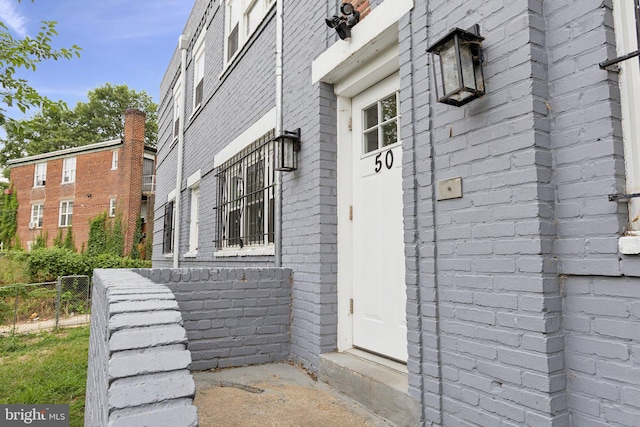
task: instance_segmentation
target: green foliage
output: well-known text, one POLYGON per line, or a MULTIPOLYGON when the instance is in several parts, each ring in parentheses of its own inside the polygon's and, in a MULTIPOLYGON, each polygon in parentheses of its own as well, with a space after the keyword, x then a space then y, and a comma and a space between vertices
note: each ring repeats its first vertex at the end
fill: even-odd
POLYGON ((29 254, 27 265, 28 272, 31 282, 43 282, 56 280, 57 276, 76 275, 87 275, 91 276, 93 268, 89 264, 91 258, 71 251, 65 248, 54 248, 43 248, 32 250, 29 254))
POLYGON ((73 235, 72 229, 73 228, 69 227, 66 234, 65 239, 62 246, 63 247, 73 252, 76 252, 77 250, 75 246, 75 243, 73 235))
POLYGON ((122 225, 122 216, 119 211, 112 223, 109 223, 109 227, 107 229, 107 247, 106 253, 112 254, 120 257, 124 255, 124 235, 122 225))
POLYGON ((58 228, 58 231, 56 237, 54 238, 52 243, 53 247, 55 247, 59 248, 63 247, 63 230, 62 228, 58 228))
POLYGON ((145 246, 144 259, 150 261, 152 258, 153 244, 152 239, 148 237, 145 241, 145 246))
POLYGON ((57 276, 80 275, 86 275, 91 276, 94 268, 147 268, 151 267, 151 262, 144 260, 138 260, 127 257, 120 257, 113 254, 105 253, 93 256, 88 253, 77 253, 65 248, 50 248, 44 249, 32 250, 29 254, 27 265, 30 282, 43 282, 56 280, 57 276))
POLYGON ((88 255, 92 256, 104 253, 107 251, 107 212, 105 211, 89 221, 90 230, 89 231, 87 250, 88 255))
POLYGON ((42 230, 39 235, 35 238, 34 242, 32 245, 31 249, 33 250, 45 248, 47 247, 48 236, 48 232, 44 232, 43 234, 42 230))
POLYGON ((142 238, 142 218, 138 217, 136 221, 136 227, 134 233, 131 251, 129 256, 134 259, 140 259, 140 253, 139 246, 141 242, 142 238))
POLYGON ((0 337, 0 364, 3 368, 3 375, 0 375, 0 388, 3 392, 0 398, 0 405, 18 402, 25 404, 70 404, 70 427, 83 426, 90 327, 82 327, 57 332, 0 337))
POLYGON ((9 249, 13 246, 16 235, 17 227, 17 212, 18 206, 16 190, 12 187, 7 190, 8 194, 4 194, 0 200, 0 241, 3 242, 4 249, 9 249))
POLYGON ((35 71, 38 64, 46 60, 71 59, 74 55, 79 56, 80 48, 74 44, 71 48, 54 49, 52 45, 53 37, 57 35, 55 27, 56 23, 52 21, 43 21, 39 32, 34 38, 28 37, 21 39, 15 39, 5 24, 0 21, 0 125, 5 127, 7 133, 19 135, 25 132, 25 124, 6 116, 6 107, 17 107, 23 114, 32 107, 40 108, 44 114, 48 114, 66 109, 66 105, 61 101, 55 102, 40 94, 28 84, 26 80, 18 76, 23 74, 22 70, 35 71))
POLYGON ((127 108, 136 108, 146 113, 145 144, 149 146, 155 146, 157 139, 157 105, 144 90, 139 92, 129 89, 127 85, 114 85, 108 83, 87 93, 88 103, 78 102, 72 111, 67 109, 44 110, 36 114, 31 118, 18 121, 19 128, 15 131, 7 128, 7 138, 2 149, 1 162, 5 165, 7 160, 63 149, 124 137, 124 114, 127 108))

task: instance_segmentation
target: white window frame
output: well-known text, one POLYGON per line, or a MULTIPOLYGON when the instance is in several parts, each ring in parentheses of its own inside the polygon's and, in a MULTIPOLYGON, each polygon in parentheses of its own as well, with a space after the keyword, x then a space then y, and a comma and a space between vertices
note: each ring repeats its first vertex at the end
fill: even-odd
POLYGON ((118 150, 114 150, 112 153, 112 164, 111 169, 113 170, 117 170, 118 168, 119 156, 119 152, 118 150))
POLYGON ((62 178, 62 184, 67 184, 75 182, 76 174, 76 163, 77 165, 76 157, 69 157, 63 159, 62 178))
POLYGON ((182 118, 181 98, 182 90, 180 83, 176 83, 176 84, 173 90, 173 117, 172 126, 173 142, 177 141, 179 137, 179 133, 180 121, 182 118))
POLYGON ((224 52, 225 64, 231 64, 248 40, 260 25, 271 8, 275 4, 275 0, 225 0, 225 27, 224 52), (237 46, 234 52, 230 52, 229 47, 229 42, 231 34, 238 25, 237 34, 237 46), (239 12, 234 11, 239 8, 239 12), (252 17, 254 18, 252 23, 252 17))
POLYGON ((198 251, 199 216, 200 185, 196 185, 191 188, 190 206, 189 243, 189 248, 188 253, 184 256, 195 256, 198 251))
POLYGON ((115 217, 116 215, 116 199, 117 198, 114 197, 110 198, 109 207, 109 217, 115 217))
POLYGON ((41 229, 43 225, 44 206, 45 205, 41 203, 31 204, 31 215, 30 224, 36 224, 34 228, 41 229))
POLYGON ((36 163, 34 173, 34 182, 33 187, 41 187, 45 186, 47 170, 47 165, 46 161, 41 163, 36 163))
POLYGON ((73 220, 73 200, 64 200, 60 202, 59 215, 59 227, 71 227, 73 220))
POLYGON ((193 77, 194 75, 193 84, 193 109, 194 113, 202 104, 204 99, 204 82, 205 60, 205 46, 206 30, 203 29, 195 44, 193 51, 193 77), (198 91, 198 87, 202 84, 200 91, 200 100, 197 99, 198 91))
MULTIPOLYGON (((618 63, 619 71, 619 82, 621 97, 622 124, 626 177, 626 193, 640 193, 640 130, 640 124, 636 119, 640 113, 640 64, 638 56, 618 63)), ((637 27, 634 1, 626 0, 614 0, 614 21, 616 37, 617 53, 620 57, 638 49, 638 42, 637 27)), ((624 237, 619 240, 619 249, 622 254, 640 254, 640 222, 630 220, 624 237)), ((640 199, 632 198, 628 200, 629 218, 637 218, 640 213, 640 199)))

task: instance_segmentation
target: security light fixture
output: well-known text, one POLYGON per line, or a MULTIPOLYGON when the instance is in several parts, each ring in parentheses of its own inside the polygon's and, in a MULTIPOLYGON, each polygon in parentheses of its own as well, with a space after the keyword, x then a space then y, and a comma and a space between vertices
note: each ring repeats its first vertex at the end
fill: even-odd
POLYGON ((297 154, 300 149, 300 141, 301 131, 299 127, 296 131, 285 131, 280 135, 276 136, 273 140, 275 144, 275 170, 280 171, 293 171, 297 169, 298 165, 297 158, 297 154))
POLYGON ((464 30, 456 28, 426 50, 432 54, 432 62, 436 87, 436 95, 439 102, 456 106, 461 106, 485 94, 484 79, 482 65, 482 42, 484 38, 479 35, 479 28, 477 24, 469 30, 464 30))
POLYGON ((348 2, 341 3, 340 11, 342 16, 335 15, 331 18, 324 19, 328 27, 335 29, 339 37, 343 40, 351 37, 351 28, 359 22, 360 17, 360 13, 356 11, 352 4, 348 2))

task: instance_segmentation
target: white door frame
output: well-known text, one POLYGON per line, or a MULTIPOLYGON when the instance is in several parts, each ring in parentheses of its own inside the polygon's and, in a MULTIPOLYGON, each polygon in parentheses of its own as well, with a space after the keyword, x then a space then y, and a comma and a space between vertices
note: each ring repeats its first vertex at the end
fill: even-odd
POLYGON ((353 163, 351 122, 352 98, 398 71, 399 67, 398 46, 393 45, 360 68, 359 73, 354 73, 334 86, 334 90, 337 96, 337 179, 338 183, 337 200, 338 230, 338 272, 337 276, 338 308, 338 351, 344 351, 353 348, 353 317, 350 312, 351 305, 350 301, 353 296, 353 229, 350 217, 350 211, 353 204, 353 163))

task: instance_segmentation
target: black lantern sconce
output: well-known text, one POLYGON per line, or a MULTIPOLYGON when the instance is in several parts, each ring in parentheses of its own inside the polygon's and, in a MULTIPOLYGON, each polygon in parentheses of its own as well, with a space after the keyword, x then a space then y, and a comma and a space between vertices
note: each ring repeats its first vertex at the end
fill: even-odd
POLYGON ((343 40, 351 37, 351 28, 359 22, 360 17, 360 13, 356 11, 352 4, 348 2, 343 2, 340 8, 341 16, 335 15, 331 18, 325 19, 327 26, 335 29, 339 37, 343 40))
POLYGON ((296 131, 285 131, 280 135, 275 137, 273 140, 275 144, 275 170, 280 171, 294 171, 298 168, 297 154, 300 149, 300 143, 301 131, 299 127, 296 131))
POLYGON ((455 27, 451 32, 427 49, 432 55, 432 61, 438 101, 450 105, 461 106, 485 94, 483 70, 482 65, 482 42, 484 38, 479 35, 479 27, 477 24, 469 30, 463 30, 455 27))

